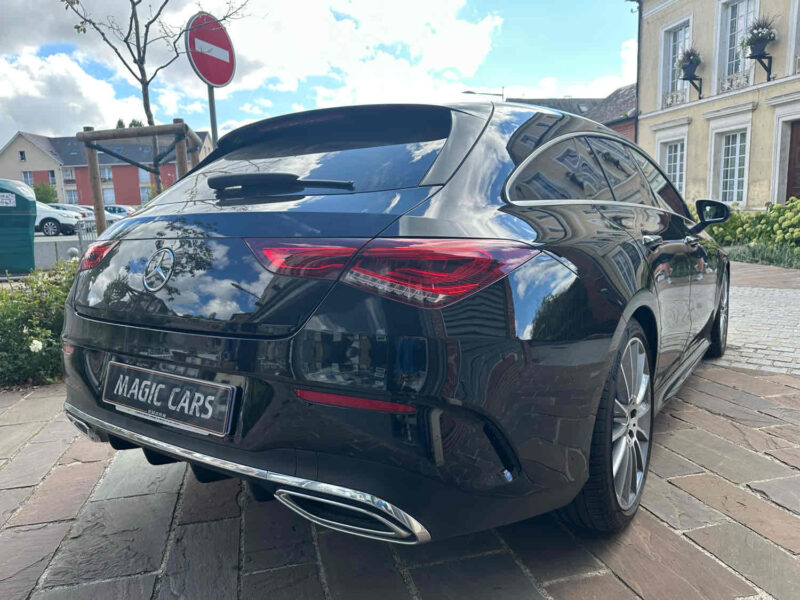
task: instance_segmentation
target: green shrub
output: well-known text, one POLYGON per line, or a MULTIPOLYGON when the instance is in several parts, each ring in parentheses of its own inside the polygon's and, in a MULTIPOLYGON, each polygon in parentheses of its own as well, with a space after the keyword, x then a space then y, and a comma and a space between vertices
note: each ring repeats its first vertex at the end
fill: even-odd
POLYGON ((728 251, 728 255, 731 260, 735 261, 760 264, 781 266, 791 268, 800 269, 800 248, 791 246, 787 244, 766 244, 759 242, 754 242, 746 245, 732 246, 728 251))
POLYGON ((36 271, 22 280, 0 285, 0 386, 24 383, 39 384, 63 376, 60 337, 64 321, 65 301, 75 276, 76 263, 60 263, 51 271, 36 271))
POLYGON ((783 244, 795 247, 800 247, 800 199, 793 197, 784 204, 769 204, 765 211, 749 213, 744 213, 733 208, 730 220, 722 224, 709 226, 708 232, 721 244, 725 245, 746 244, 756 242, 767 245, 783 244))

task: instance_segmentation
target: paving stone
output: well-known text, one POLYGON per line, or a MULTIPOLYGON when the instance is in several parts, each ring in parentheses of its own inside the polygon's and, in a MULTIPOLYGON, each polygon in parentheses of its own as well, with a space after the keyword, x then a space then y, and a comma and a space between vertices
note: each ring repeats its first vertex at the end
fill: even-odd
POLYGON ((150 600, 156 580, 156 574, 145 574, 119 579, 89 583, 77 586, 62 587, 53 589, 47 589, 37 592, 32 596, 31 600, 108 600, 112 599, 127 600, 150 600))
POLYGON ((505 600, 531 600, 544 598, 523 573, 509 555, 497 554, 458 561, 443 563, 431 566, 418 568, 411 571, 412 578, 423 600, 434 599, 483 600, 489 598, 501 598, 505 600))
POLYGON ((800 409, 800 393, 794 392, 795 393, 778 395, 774 396, 770 396, 769 399, 782 405, 791 408, 796 409, 800 409))
POLYGON ((7 529, 0 532, 0 597, 4 600, 26 599, 45 569, 49 561, 61 542, 69 527, 69 523, 55 523, 51 524, 7 529))
POLYGON ((617 578, 612 574, 605 574, 581 579, 559 582, 547 587, 547 591, 554 600, 635 600, 639 598, 617 578))
POLYGON ((294 564, 309 563, 315 561, 315 551, 312 539, 310 523, 276 501, 259 502, 249 499, 245 507, 244 522, 244 557, 243 564, 245 572, 281 567, 294 564))
POLYGON ((313 563, 286 567, 270 571, 243 575, 242 580, 241 600, 325 600, 325 595, 320 582, 318 568, 313 563))
POLYGON ((751 427, 763 427, 781 424, 778 418, 756 412, 731 402, 685 386, 678 393, 678 397, 685 402, 751 427))
POLYGON ((793 425, 780 425, 782 426, 773 427, 763 430, 771 434, 780 437, 794 444, 800 444, 800 427, 793 425))
POLYGON ((793 474, 790 468, 779 464, 765 457, 753 453, 700 429, 682 430, 656 436, 656 441, 709 470, 737 483, 788 476, 793 474))
POLYGON ((33 487, 19 488, 0 491, 0 527, 2 527, 9 518, 34 491, 33 487))
POLYGON ((777 404, 758 395, 753 394, 708 380, 693 376, 683 385, 706 394, 720 398, 749 409, 753 411, 762 411, 766 409, 774 408, 777 404))
POLYGON ((45 578, 45 586, 69 585, 153 571, 160 567, 177 496, 173 494, 160 493, 146 496, 129 497, 88 503, 68 537, 51 563, 45 578))
POLYGON ((789 465, 797 469, 800 469, 800 448, 785 448, 774 450, 769 450, 768 454, 789 465))
POLYGON ((764 412, 785 422, 796 425, 800 425, 800 410, 783 406, 773 408, 764 411, 764 412))
POLYGON ((658 444, 653 444, 650 462, 650 471, 663 478, 685 475, 703 472, 702 468, 658 444))
POLYGON ((26 423, 22 424, 0 426, 0 458, 8 458, 14 455, 24 444, 28 442, 42 426, 42 423, 26 423))
POLYGON ((501 550, 502 546, 496 535, 490 530, 428 543, 418 546, 397 546, 395 550, 406 566, 413 567, 446 560, 471 556, 488 552, 501 550))
POLYGON ((66 385, 62 382, 53 384, 45 385, 34 388, 26 398, 29 399, 56 398, 60 398, 64 401, 66 394, 66 385))
POLYGON ((186 463, 172 463, 164 465, 154 466, 149 463, 140 449, 118 452, 105 477, 92 496, 93 501, 139 495, 158 493, 177 493, 182 481, 186 468, 186 463))
POLYGON ((503 527, 497 530, 515 554, 538 581, 545 582, 564 577, 588 573, 602 568, 601 563, 576 541, 570 532, 560 525, 554 515, 545 515, 503 527))
POLYGON ((79 434, 78 430, 65 418, 59 417, 49 423, 29 441, 33 443, 62 440, 72 442, 79 434))
POLYGON ((64 441, 54 441, 35 444, 30 444, 23 448, 0 472, 0 490, 21 487, 26 487, 38 484, 56 463, 68 444, 64 441))
POLYGON ((10 522, 10 526, 25 525, 57 521, 74 518, 89 496, 94 486, 101 476, 105 467, 104 463, 98 462, 57 467, 48 475, 32 497, 10 522))
POLYGON ((789 387, 800 390, 800 377, 790 375, 774 374, 767 375, 762 375, 758 376, 759 379, 763 379, 789 387))
POLYGON ((758 482, 749 484, 749 487, 764 494, 772 501, 795 513, 800 514, 800 475, 792 477, 758 482))
POLYGON ((332 600, 373 600, 377 598, 384 600, 408 600, 409 596, 404 581, 395 567, 390 546, 384 542, 370 540, 336 532, 319 535, 318 540, 323 565, 332 600))
POLYGON ((689 530, 726 520, 722 514, 704 504, 686 492, 672 485, 651 473, 646 482, 642 500, 642 505, 671 526, 679 530, 689 530))
POLYGON ((69 464, 77 462, 81 462, 86 463, 106 460, 114 455, 115 451, 108 443, 94 442, 85 437, 81 436, 73 442, 69 448, 61 458, 58 464, 69 464))
POLYGON ((663 410, 656 418, 653 429, 654 433, 663 433, 675 430, 685 429, 694 427, 693 425, 678 419, 672 416, 663 410))
POLYGON ((764 397, 790 393, 792 389, 784 385, 771 380, 727 369, 711 366, 707 366, 698 370, 694 373, 701 378, 709 380, 725 386, 736 388, 757 396, 764 397))
POLYGON ((731 573, 677 534, 644 511, 640 511, 627 528, 611 537, 590 539, 586 542, 592 550, 616 575, 645 600, 727 600, 754 595, 756 591, 739 577, 731 573))
POLYGON ((800 519, 787 513, 753 494, 743 490, 710 473, 674 479, 670 481, 706 504, 716 509, 796 554, 800 552, 800 519))
POLYGON ((239 479, 230 479, 209 483, 199 483, 189 469, 186 476, 182 495, 183 501, 178 521, 181 524, 238 517, 240 513, 240 509, 237 499, 242 486, 239 479))
POLYGON ((694 425, 723 438, 737 445, 756 452, 762 452, 766 450, 789 446, 789 442, 763 432, 702 410, 697 409, 681 413, 680 418, 685 420, 694 425))
POLYGON ((0 391, 0 413, 1 413, 12 406, 23 398, 26 392, 18 391, 0 391))
POLYGON ((27 397, 22 401, 17 403, 0 415, 0 425, 47 421, 49 421, 63 411, 65 397, 63 396, 41 397, 35 397, 31 396, 27 397))
POLYGON ((237 590, 239 546, 239 519, 228 519, 219 521, 181 525, 177 527, 175 540, 166 565, 166 570, 161 581, 158 598, 162 600, 187 598, 196 599, 236 598, 237 590))
POLYGON ((798 598, 798 586, 800 582, 800 563, 756 534, 736 523, 727 523, 687 533, 689 537, 737 571, 741 573, 778 600, 794 600, 798 598))

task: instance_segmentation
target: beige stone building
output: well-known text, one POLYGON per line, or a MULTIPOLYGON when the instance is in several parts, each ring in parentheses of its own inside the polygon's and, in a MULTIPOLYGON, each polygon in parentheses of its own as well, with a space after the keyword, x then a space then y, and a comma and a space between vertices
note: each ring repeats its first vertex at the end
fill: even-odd
POLYGON ((783 203, 791 195, 800 196, 800 0, 640 0, 639 107, 638 143, 659 161, 688 201, 709 198, 738 203, 746 209, 762 209, 768 202, 783 203), (770 81, 764 67, 742 50, 740 41, 750 23, 758 16, 774 16, 777 39, 766 47, 772 58, 770 81), (696 48, 703 58, 696 75, 702 79, 702 99, 690 82, 680 80, 680 72, 674 65, 678 52, 690 46, 696 48))

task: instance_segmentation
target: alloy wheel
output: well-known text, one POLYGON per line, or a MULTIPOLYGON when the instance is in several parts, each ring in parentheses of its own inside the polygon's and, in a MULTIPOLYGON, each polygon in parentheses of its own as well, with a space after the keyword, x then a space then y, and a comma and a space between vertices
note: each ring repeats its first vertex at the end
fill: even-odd
POLYGON ((49 220, 44 222, 43 227, 42 225, 43 233, 47 236, 54 236, 58 234, 59 226, 55 221, 49 220))
POLYGON ((628 343, 622 355, 618 370, 611 436, 612 446, 612 469, 615 493, 620 507, 624 510, 630 509, 636 502, 644 481, 650 446, 651 430, 651 413, 650 378, 648 360, 644 344, 638 337, 634 337, 628 343))

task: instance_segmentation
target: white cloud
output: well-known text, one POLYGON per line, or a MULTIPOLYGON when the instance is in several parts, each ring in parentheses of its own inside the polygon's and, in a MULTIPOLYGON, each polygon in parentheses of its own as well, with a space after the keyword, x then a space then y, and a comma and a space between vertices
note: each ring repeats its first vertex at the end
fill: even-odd
MULTIPOLYGON (((573 84, 564 84, 554 77, 547 77, 540 80, 537 86, 532 87, 520 86, 510 86, 505 89, 506 97, 531 98, 561 97, 565 96, 578 97, 605 97, 618 88, 635 82, 637 77, 637 39, 630 39, 622 43, 620 51, 621 65, 619 74, 599 77, 585 83, 573 84)), ((478 91, 499 91, 482 89, 478 91)))
POLYGON ((44 58, 25 53, 13 58, 0 55, 0 122, 0 143, 4 143, 16 130, 24 130, 47 135, 72 135, 87 124, 99 129, 113 127, 119 117, 126 122, 133 118, 142 119, 144 114, 140 98, 134 96, 121 98, 117 96, 111 83, 91 76, 72 58, 64 54, 57 54, 44 58))

